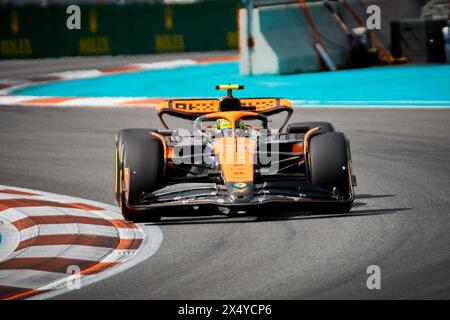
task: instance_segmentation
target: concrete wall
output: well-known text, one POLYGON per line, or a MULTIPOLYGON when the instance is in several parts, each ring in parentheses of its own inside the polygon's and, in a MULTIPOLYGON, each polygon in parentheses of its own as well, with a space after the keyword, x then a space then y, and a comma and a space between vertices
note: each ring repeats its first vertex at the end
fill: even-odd
MULTIPOLYGON (((312 40, 311 31, 304 14, 297 3, 292 4, 258 7, 253 10, 252 29, 255 45, 251 51, 247 46, 247 15, 245 9, 240 10, 240 37, 241 59, 240 69, 242 74, 285 74, 303 72, 311 72, 320 70, 317 54, 312 46, 312 40)), ((308 4, 311 14, 316 24, 322 39, 334 63, 339 66, 345 65, 350 49, 347 37, 338 27, 333 19, 329 10, 324 6, 323 1, 308 4)), ((388 44, 390 37, 390 22, 394 20, 419 17, 421 8, 426 0, 377 0, 373 1, 363 0, 363 5, 357 0, 348 0, 360 18, 366 19, 365 10, 370 3, 380 5, 382 18, 382 29, 376 33, 388 44)), ((347 10, 335 4, 348 26, 356 28, 357 24, 347 10)))

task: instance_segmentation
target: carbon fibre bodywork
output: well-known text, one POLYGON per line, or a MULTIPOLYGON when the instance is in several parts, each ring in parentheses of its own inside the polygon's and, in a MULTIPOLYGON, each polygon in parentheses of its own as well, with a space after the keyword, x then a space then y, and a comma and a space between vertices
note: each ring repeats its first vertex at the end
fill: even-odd
POLYGON ((160 142, 161 157, 150 154, 146 156, 157 162, 163 161, 161 171, 152 171, 154 175, 158 175, 158 179, 153 179, 150 188, 140 182, 131 201, 129 195, 130 181, 139 178, 139 174, 146 171, 145 159, 136 158, 137 167, 127 166, 123 161, 122 149, 117 152, 121 208, 136 213, 158 208, 173 207, 190 207, 213 206, 223 207, 233 210, 250 210, 262 205, 297 205, 305 207, 318 204, 342 205, 345 211, 350 210, 354 197, 354 181, 349 143, 342 133, 330 132, 331 136, 321 126, 309 127, 305 131, 301 125, 293 132, 290 127, 286 133, 282 131, 292 115, 292 105, 288 100, 276 98, 238 99, 231 95, 231 90, 239 87, 234 85, 225 85, 229 95, 223 99, 228 103, 238 103, 238 110, 220 111, 222 100, 216 99, 180 99, 163 101, 156 109, 165 130, 150 129, 141 133, 144 142, 151 135, 151 140, 160 142), (194 120, 193 130, 181 135, 179 130, 169 130, 163 119, 163 115, 171 115, 183 119, 194 120), (325 140, 315 147, 317 157, 322 159, 319 167, 315 166, 315 171, 311 169, 310 142, 316 136, 323 136, 325 140), (282 112, 286 112, 286 117, 280 126, 274 129, 268 129, 268 117, 282 112), (214 126, 214 122, 220 120, 230 123, 229 129, 223 130, 214 126), (317 170, 321 165, 325 175, 317 175, 317 170), (236 124, 243 122, 248 123, 244 129, 236 124), (334 153, 337 157, 338 161, 332 159, 334 153))
MULTIPOLYGON (((268 167, 257 164, 251 167, 253 176, 252 181, 226 181, 223 176, 223 169, 219 166, 205 168, 202 173, 192 174, 186 170, 187 175, 173 175, 173 172, 180 168, 197 167, 194 160, 198 154, 192 153, 189 157, 192 162, 186 162, 183 154, 179 155, 185 162, 174 166, 175 155, 177 147, 181 149, 188 147, 195 150, 195 143, 168 144, 167 149, 172 151, 172 156, 166 159, 171 178, 167 180, 167 184, 159 189, 145 195, 140 201, 133 203, 125 202, 128 208, 139 211, 144 211, 151 208, 206 206, 211 205, 244 210, 256 206, 270 204, 283 205, 297 205, 306 207, 310 204, 345 203, 352 203, 354 199, 354 190, 355 180, 351 170, 351 159, 348 163, 348 180, 351 188, 348 196, 344 197, 336 191, 314 185, 308 182, 307 163, 303 149, 305 139, 279 139, 281 135, 276 135, 277 139, 269 141, 266 140, 258 144, 259 148, 270 149, 270 147, 261 147, 262 144, 271 145, 278 144, 278 155, 283 159, 277 160, 288 164, 273 174, 268 167), (289 167, 287 173, 283 173, 283 168, 289 167)), ((173 132, 160 130, 161 137, 165 139, 173 132)), ((199 148, 206 148, 206 144, 201 143, 199 148)))

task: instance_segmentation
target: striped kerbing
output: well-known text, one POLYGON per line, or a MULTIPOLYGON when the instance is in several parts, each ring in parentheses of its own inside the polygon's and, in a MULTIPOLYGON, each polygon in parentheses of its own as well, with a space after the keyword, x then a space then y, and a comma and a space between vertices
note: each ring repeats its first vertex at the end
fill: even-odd
POLYGON ((70 197, 37 192, 30 192, 22 189, 0 186, 0 220, 13 226, 21 236, 16 249, 5 257, 0 257, 0 299, 24 299, 55 289, 60 289, 67 285, 67 281, 73 277, 69 270, 74 266, 80 270, 80 276, 81 284, 85 277, 91 276, 123 263, 132 258, 143 244, 144 233, 140 227, 122 219, 118 213, 108 208, 70 197))

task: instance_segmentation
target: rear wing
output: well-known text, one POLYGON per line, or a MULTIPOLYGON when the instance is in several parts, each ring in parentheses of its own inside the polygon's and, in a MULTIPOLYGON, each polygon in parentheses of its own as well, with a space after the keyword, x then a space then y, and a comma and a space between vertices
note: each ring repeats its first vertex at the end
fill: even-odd
MULTIPOLYGON (((190 120, 194 120, 198 117, 210 113, 219 112, 219 99, 213 98, 209 99, 174 99, 164 100, 156 106, 157 113, 164 127, 168 130, 168 128, 163 118, 164 115, 170 115, 176 117, 190 120)), ((292 102, 283 98, 241 98, 242 111, 250 111, 269 116, 284 111, 292 115, 292 102)))

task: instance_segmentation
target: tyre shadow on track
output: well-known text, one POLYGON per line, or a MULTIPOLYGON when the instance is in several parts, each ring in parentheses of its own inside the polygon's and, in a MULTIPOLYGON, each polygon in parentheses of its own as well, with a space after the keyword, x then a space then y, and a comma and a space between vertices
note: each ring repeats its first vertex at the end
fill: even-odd
POLYGON ((355 196, 356 200, 361 199, 365 199, 382 198, 395 197, 395 195, 390 194, 384 195, 380 195, 362 194, 356 194, 355 196))
MULTIPOLYGON (((411 208, 396 208, 364 209, 360 208, 367 205, 367 203, 355 201, 353 210, 348 213, 342 214, 330 214, 325 211, 322 213, 312 213, 307 211, 291 210, 286 210, 274 212, 255 212, 238 214, 234 216, 230 216, 222 214, 212 213, 208 214, 204 212, 192 212, 192 210, 182 210, 175 212, 169 216, 164 216, 162 221, 151 224, 164 225, 181 225, 204 224, 248 223, 293 220, 307 220, 318 219, 341 218, 346 218, 366 216, 372 216, 390 214, 411 210, 411 208)), ((365 199, 376 198, 393 197, 396 195, 373 195, 365 194, 356 196, 356 199, 365 199)))

